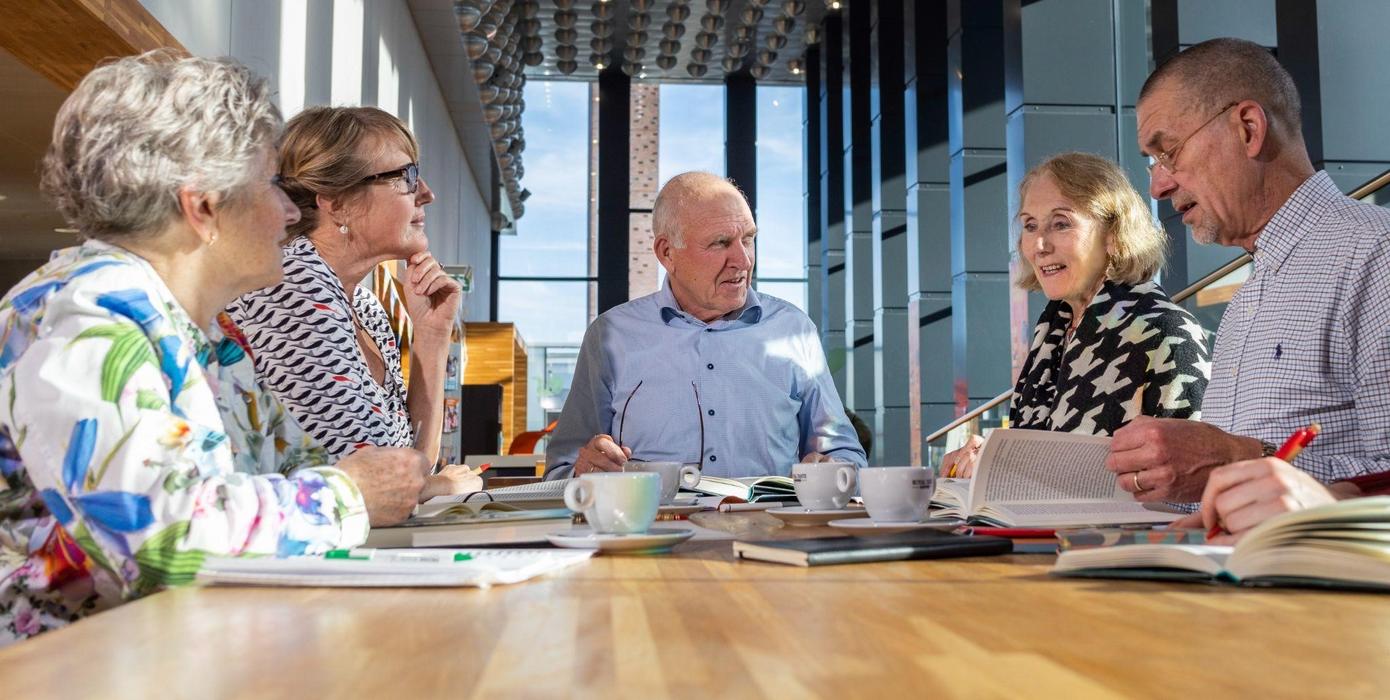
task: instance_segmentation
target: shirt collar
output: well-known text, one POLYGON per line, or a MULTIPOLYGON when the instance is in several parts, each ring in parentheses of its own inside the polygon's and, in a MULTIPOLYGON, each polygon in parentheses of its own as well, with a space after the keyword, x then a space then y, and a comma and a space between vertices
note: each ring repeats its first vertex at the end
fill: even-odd
POLYGON ((707 323, 703 322, 683 311, 670 288, 670 280, 668 276, 655 296, 661 320, 665 324, 669 326, 674 319, 682 319, 691 324, 718 327, 737 322, 752 325, 758 323, 761 319, 763 311, 759 295, 750 286, 747 292, 744 305, 724 316, 707 323))
POLYGON ((1309 227, 1309 223, 1323 219, 1323 212, 1343 195, 1325 171, 1318 171, 1297 188, 1293 194, 1275 213, 1256 240, 1256 245, 1252 256, 1258 268, 1272 267, 1275 271, 1293 250, 1309 227))

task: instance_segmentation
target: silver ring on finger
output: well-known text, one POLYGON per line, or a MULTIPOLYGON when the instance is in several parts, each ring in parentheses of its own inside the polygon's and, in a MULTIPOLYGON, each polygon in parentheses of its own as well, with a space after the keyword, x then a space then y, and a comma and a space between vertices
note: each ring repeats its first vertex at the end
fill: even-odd
POLYGON ((1139 477, 1140 471, 1132 472, 1132 479, 1135 490, 1135 493, 1142 493, 1145 489, 1141 485, 1139 481, 1139 477))

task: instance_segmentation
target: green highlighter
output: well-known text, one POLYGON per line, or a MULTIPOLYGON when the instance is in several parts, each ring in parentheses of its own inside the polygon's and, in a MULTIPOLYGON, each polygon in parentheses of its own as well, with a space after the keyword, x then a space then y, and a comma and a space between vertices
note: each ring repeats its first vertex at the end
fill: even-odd
POLYGON ((443 563, 467 561, 472 560, 473 556, 469 552, 439 551, 383 550, 363 548, 337 549, 328 551, 323 555, 325 559, 367 561, 380 561, 398 563, 443 563))

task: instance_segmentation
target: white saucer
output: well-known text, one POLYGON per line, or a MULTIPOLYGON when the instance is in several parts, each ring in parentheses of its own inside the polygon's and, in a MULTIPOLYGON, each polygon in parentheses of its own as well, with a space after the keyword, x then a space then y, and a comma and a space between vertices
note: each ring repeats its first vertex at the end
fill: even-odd
POLYGON ((867 510, 860 508, 830 509, 820 510, 809 509, 797 506, 767 509, 766 513, 782 520, 788 525, 798 527, 823 525, 832 520, 852 518, 867 518, 867 510))
POLYGON ((912 530, 933 530, 947 532, 952 531, 964 524, 963 520, 953 518, 931 519, 925 521, 911 522, 876 522, 867 517, 861 518, 832 520, 827 524, 832 527, 851 531, 855 534, 887 534, 912 530))
POLYGON ((663 528, 652 528, 641 534, 605 534, 595 533, 588 526, 549 534, 546 536, 550 543, 560 547, 583 549, 594 549, 611 552, 632 552, 653 553, 666 551, 675 545, 690 538, 696 533, 692 530, 663 528))

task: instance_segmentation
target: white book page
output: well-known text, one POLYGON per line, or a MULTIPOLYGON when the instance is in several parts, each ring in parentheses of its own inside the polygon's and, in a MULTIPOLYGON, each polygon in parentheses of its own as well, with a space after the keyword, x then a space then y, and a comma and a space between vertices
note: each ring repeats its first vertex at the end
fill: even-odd
POLYGON ((1118 488, 1114 476, 1103 466, 1109 451, 1110 438, 1045 431, 1008 429, 994 431, 983 448, 971 495, 972 508, 984 503, 1091 500, 1112 500, 1118 488))

